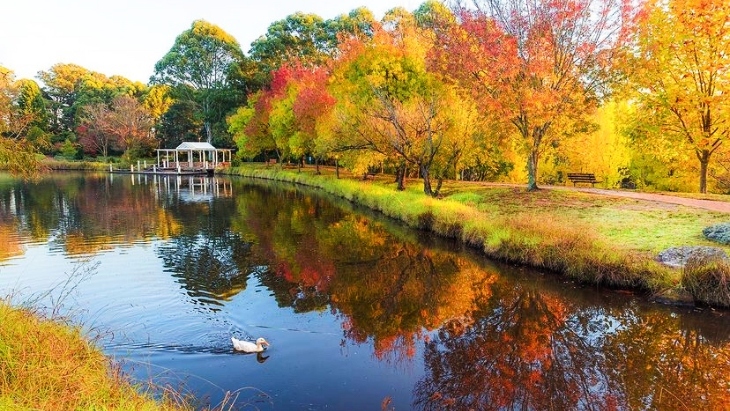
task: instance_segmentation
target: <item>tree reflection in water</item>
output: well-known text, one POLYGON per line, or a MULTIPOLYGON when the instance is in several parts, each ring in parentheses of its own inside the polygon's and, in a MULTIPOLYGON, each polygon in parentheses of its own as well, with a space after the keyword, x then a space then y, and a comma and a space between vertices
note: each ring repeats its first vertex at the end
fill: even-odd
POLYGON ((466 409, 492 410, 513 409, 542 410, 691 409, 724 410, 730 402, 730 360, 727 340, 711 344, 694 331, 682 330, 676 318, 654 309, 646 313, 632 305, 617 308, 583 307, 566 303, 565 299, 546 291, 519 287, 505 293, 508 288, 498 287, 500 291, 480 313, 481 317, 472 325, 465 327, 448 324, 439 330, 437 338, 427 343, 424 361, 427 375, 415 388, 414 405, 423 410, 466 409))
POLYGON ((435 330, 450 318, 468 316, 489 289, 485 284, 496 279, 495 275, 480 269, 477 265, 456 253, 420 242, 415 232, 373 221, 361 215, 344 211, 347 205, 342 208, 331 207, 325 200, 303 195, 299 192, 272 188, 273 193, 244 187, 246 201, 238 204, 238 213, 232 224, 242 238, 255 238, 254 254, 263 256, 271 269, 261 274, 261 282, 272 290, 280 306, 291 306, 298 312, 329 309, 342 319, 344 338, 357 344, 372 342, 375 357, 395 362, 409 361, 415 355, 417 342, 422 340, 429 331, 435 330), (264 198, 277 198, 276 208, 264 198))
POLYGON ((187 291, 188 295, 205 304, 220 305, 245 289, 249 274, 255 269, 245 264, 241 265, 235 260, 248 254, 250 243, 243 242, 235 235, 213 237, 180 235, 157 249, 162 258, 165 266, 187 291))

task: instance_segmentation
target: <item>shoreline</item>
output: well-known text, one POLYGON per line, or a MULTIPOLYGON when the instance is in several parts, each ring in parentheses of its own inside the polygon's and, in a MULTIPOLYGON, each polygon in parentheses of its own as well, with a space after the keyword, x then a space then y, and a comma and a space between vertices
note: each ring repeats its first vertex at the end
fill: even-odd
MULTIPOLYGON (((456 239, 492 259, 550 271, 580 283, 641 292, 647 300, 658 304, 680 306, 709 306, 717 308, 728 308, 697 300, 681 284, 682 269, 665 265, 657 260, 656 256, 641 250, 619 249, 606 244, 602 239, 585 232, 585 227, 556 227, 554 222, 533 219, 494 217, 467 205, 450 201, 448 195, 443 199, 435 199, 420 193, 398 192, 382 180, 371 179, 365 180, 350 176, 337 179, 332 175, 324 174, 316 175, 312 166, 299 170, 253 164, 223 170, 220 174, 295 183, 312 187, 363 206, 400 221, 411 228, 429 231, 439 236, 456 239), (409 203, 410 207, 391 206, 389 202, 409 203), (361 185, 366 185, 371 189, 363 190, 361 185)), ((410 187, 417 186, 421 180, 409 180, 410 187)))

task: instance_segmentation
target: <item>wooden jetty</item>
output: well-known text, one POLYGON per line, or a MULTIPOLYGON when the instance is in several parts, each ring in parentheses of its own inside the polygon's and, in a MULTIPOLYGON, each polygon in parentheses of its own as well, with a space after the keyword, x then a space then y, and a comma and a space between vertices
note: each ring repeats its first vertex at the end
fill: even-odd
POLYGON ((114 173, 133 174, 176 175, 186 175, 195 176, 204 175, 213 176, 216 168, 229 167, 232 159, 232 149, 216 149, 212 144, 197 142, 184 142, 174 149, 157 149, 157 163, 150 166, 145 163, 138 161, 137 165, 131 165, 129 169, 115 169, 110 164, 110 172, 114 173))

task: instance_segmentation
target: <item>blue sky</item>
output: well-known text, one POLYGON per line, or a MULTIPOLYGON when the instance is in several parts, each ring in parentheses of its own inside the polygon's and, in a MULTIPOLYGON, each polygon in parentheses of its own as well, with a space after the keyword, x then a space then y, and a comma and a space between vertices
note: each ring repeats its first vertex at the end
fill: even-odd
POLYGON ((203 19, 217 25, 237 39, 244 51, 248 51, 250 43, 265 32, 270 23, 280 20, 297 11, 316 14, 326 19, 332 18, 361 6, 369 8, 379 20, 388 9, 401 6, 412 12, 424 1, 399 0, 169 0, 11 0, 2 6, 0 13, 0 64, 15 72, 16 79, 35 78, 38 71, 45 70, 58 63, 73 63, 108 76, 120 75, 146 84, 156 63, 172 46, 177 35, 188 29, 194 20, 203 19))

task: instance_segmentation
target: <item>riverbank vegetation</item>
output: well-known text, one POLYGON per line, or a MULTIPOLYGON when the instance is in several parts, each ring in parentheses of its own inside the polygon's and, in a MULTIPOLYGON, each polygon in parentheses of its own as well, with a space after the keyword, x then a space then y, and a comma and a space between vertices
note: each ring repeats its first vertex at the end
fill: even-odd
POLYGON ((707 264, 700 265, 702 275, 686 279, 687 273, 699 272, 666 267, 657 261, 657 254, 666 248, 689 245, 720 246, 702 237, 702 229, 726 219, 726 214, 679 206, 606 196, 584 192, 554 188, 531 193, 520 187, 456 181, 445 182, 442 189, 443 198, 425 197, 416 186, 400 192, 392 175, 366 179, 348 174, 348 178, 337 178, 333 169, 316 171, 315 167, 298 168, 246 164, 230 171, 236 175, 293 182, 319 188, 331 194, 378 211, 411 227, 431 231, 443 237, 454 238, 480 250, 492 258, 555 271, 580 282, 640 290, 654 296, 678 298, 690 291, 697 302, 730 307, 730 298, 718 299, 716 295, 727 295, 727 275, 710 268, 707 276, 707 264), (698 281, 703 285, 683 286, 698 281))
POLYGON ((155 410, 178 411, 192 409, 181 395, 172 390, 165 390, 161 398, 154 399, 150 392, 144 392, 141 386, 132 384, 119 368, 83 335, 79 327, 68 324, 57 318, 51 319, 36 311, 25 308, 13 308, 0 299, 0 391, 0 410, 78 410, 82 409, 107 410, 155 410))

